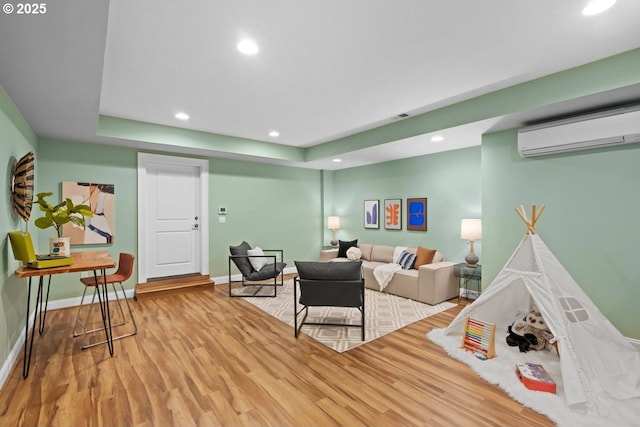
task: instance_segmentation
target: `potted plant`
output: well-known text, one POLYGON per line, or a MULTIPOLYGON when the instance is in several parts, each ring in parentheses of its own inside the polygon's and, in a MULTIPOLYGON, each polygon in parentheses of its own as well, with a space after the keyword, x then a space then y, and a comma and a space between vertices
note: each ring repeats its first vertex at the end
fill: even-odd
POLYGON ((69 237, 62 238, 62 226, 70 222, 80 227, 85 228, 85 217, 89 217, 93 216, 90 206, 82 204, 74 205, 71 199, 68 198, 59 204, 53 205, 44 199, 54 194, 51 192, 41 192, 36 195, 37 197, 36 203, 45 215, 35 220, 35 225, 41 229, 46 229, 52 227, 56 230, 57 237, 50 239, 50 250, 51 254, 68 256, 70 252, 69 237))

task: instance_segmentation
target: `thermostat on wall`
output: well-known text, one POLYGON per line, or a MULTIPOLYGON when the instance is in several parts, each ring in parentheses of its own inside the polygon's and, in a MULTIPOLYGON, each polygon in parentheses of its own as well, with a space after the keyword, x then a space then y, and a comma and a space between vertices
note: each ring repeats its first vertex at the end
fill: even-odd
POLYGON ((226 207, 219 207, 218 212, 219 215, 225 215, 227 214, 227 210, 226 207))

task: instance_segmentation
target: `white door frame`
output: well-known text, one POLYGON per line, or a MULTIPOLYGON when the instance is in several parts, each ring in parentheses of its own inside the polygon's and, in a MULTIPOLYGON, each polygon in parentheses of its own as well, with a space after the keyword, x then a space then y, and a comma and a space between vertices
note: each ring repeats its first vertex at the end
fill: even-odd
POLYGON ((208 184, 209 180, 208 161, 204 159, 189 158, 143 153, 138 153, 138 264, 138 283, 146 283, 148 276, 146 260, 148 251, 145 233, 146 228, 144 224, 148 215, 147 209, 148 203, 147 199, 148 191, 147 171, 149 163, 155 162, 170 163, 178 165, 197 167, 199 171, 200 193, 200 211, 198 215, 201 219, 199 226, 201 235, 199 252, 200 258, 200 274, 209 276, 209 241, 208 184))

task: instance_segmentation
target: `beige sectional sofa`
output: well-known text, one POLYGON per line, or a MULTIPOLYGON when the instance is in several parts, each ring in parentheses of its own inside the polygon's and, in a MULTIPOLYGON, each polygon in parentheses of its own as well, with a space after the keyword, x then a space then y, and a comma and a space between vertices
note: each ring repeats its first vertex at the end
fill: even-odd
MULTIPOLYGON (((417 269, 399 270, 394 272, 391 280, 382 291, 396 295, 433 305, 457 297, 459 290, 459 281, 454 275, 454 262, 444 261, 441 255, 437 252, 433 263, 422 265, 417 269)), ((374 270, 377 266, 392 263, 396 247, 383 245, 361 244, 357 245, 360 250, 365 283, 365 287, 375 290, 380 291, 380 285, 374 275, 374 270)), ((329 262, 348 262, 349 258, 330 258, 329 262)), ((416 248, 406 248, 407 252, 416 253, 416 248)))

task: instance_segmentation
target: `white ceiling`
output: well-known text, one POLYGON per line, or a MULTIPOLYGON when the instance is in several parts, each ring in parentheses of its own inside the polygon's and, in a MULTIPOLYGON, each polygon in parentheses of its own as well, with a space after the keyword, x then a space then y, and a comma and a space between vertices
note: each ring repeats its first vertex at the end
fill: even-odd
MULTIPOLYGON (((0 15, 0 81, 39 136, 146 148, 143 142, 96 136, 97 118, 103 115, 299 147, 309 147, 398 120, 399 113, 418 114, 502 88, 640 47, 640 0, 619 0, 613 8, 598 16, 586 17, 580 12, 588 0, 547 0, 525 1, 503 0, 338 0, 306 1, 296 0, 244 1, 195 0, 188 1, 128 0, 95 1, 59 0, 48 4, 44 16, 0 15), (241 37, 251 37, 261 48, 258 54, 246 57, 235 49, 241 37), (173 116, 178 111, 189 113, 190 119, 184 123, 173 116), (273 128, 281 133, 277 139, 267 136, 273 128)), ((515 121, 499 117, 441 132, 446 138, 442 143, 427 143, 432 134, 344 153, 339 164, 329 158, 306 162, 277 162, 283 164, 328 169, 350 167, 480 144, 480 134, 515 121)), ((252 156, 203 150, 198 154, 258 160, 252 156)), ((179 147, 167 147, 166 151, 181 152, 179 147)))

